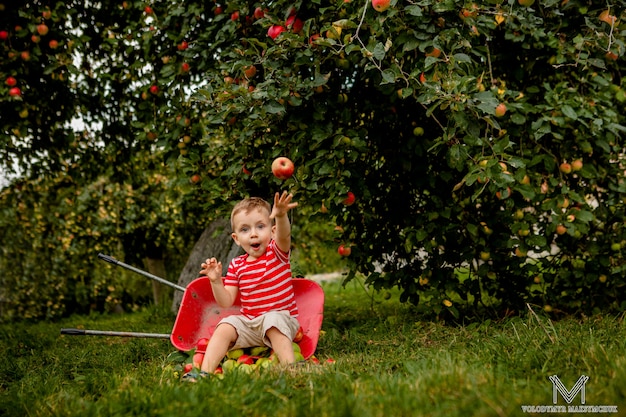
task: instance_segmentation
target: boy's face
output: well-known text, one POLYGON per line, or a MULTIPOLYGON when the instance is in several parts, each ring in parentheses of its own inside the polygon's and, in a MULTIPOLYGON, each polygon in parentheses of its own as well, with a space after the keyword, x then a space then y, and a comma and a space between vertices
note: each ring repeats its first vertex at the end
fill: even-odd
POLYGON ((264 254, 272 238, 274 229, 271 224, 269 214, 266 210, 260 209, 253 209, 248 212, 242 211, 238 212, 233 218, 233 230, 232 237, 237 245, 243 248, 248 255, 250 260, 255 260, 264 254))

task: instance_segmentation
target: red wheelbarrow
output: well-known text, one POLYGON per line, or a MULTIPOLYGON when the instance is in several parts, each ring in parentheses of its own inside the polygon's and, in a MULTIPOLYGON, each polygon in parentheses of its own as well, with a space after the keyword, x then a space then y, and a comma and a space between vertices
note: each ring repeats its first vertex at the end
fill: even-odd
MULTIPOLYGON (((71 328, 61 329, 61 334, 156 338, 169 338, 174 347, 182 351, 188 351, 196 348, 200 339, 210 339, 217 325, 221 319, 227 316, 240 313, 241 304, 238 296, 232 307, 222 308, 215 301, 209 280, 204 276, 193 281, 185 288, 117 260, 107 255, 99 254, 99 258, 113 264, 133 271, 159 282, 184 292, 181 304, 171 334, 104 331, 75 329, 71 328)), ((303 330, 303 337, 298 343, 305 360, 313 355, 317 346, 323 317, 324 291, 318 283, 304 278, 293 278, 293 283, 296 301, 299 312, 298 320, 303 330)))

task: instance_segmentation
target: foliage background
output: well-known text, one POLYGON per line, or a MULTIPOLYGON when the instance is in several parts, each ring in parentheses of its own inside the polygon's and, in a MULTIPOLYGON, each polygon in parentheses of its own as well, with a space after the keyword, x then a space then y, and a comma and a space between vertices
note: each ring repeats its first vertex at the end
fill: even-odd
POLYGON ((3 317, 51 317, 91 308, 98 296, 110 304, 144 303, 148 295, 130 289, 126 280, 94 266, 93 253, 102 249, 130 262, 154 256, 169 260, 172 276, 205 222, 226 214, 232 202, 250 193, 270 198, 279 188, 289 188, 301 203, 294 222, 306 269, 339 265, 327 249, 340 243, 352 245, 347 280, 360 272, 375 289, 399 287, 402 300, 428 305, 435 314, 455 318, 487 309, 494 315, 515 313, 531 302, 555 313, 623 310, 624 185, 622 164, 624 119, 618 107, 626 100, 621 74, 624 66, 624 2, 536 0, 529 8, 514 0, 469 2, 435 1, 392 1, 389 9, 377 13, 368 1, 291 1, 163 2, 28 2, 1 6, 0 29, 7 33, 1 44, 0 79, 15 78, 22 96, 12 97, 6 82, 0 87, 0 150, 5 171, 16 178, 1 193, 3 317), (289 156, 297 166, 296 176, 283 184, 270 175, 270 162, 279 155, 289 156), (270 25, 284 25, 286 30, 274 39, 267 36, 270 25), (357 196, 354 205, 342 203, 350 190, 357 196), (49 31, 39 36, 37 25, 45 22, 49 31), (316 253, 306 243, 324 241, 316 253), (507 111, 502 115, 495 110, 503 102, 507 111), (263 9, 263 18, 254 17, 256 7, 263 9), (76 134, 77 118, 85 128, 76 134))

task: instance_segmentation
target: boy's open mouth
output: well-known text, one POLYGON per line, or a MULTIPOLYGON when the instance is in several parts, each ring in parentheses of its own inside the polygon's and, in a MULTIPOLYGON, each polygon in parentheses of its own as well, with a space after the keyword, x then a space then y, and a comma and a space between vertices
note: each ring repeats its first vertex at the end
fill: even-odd
POLYGON ((255 243, 251 244, 251 247, 256 250, 257 249, 259 249, 261 245, 260 243, 255 243))

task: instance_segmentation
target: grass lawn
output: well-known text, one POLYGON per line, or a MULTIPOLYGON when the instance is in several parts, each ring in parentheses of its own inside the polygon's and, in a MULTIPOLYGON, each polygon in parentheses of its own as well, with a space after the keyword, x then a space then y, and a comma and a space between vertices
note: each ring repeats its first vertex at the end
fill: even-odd
POLYGON ((176 378, 167 358, 175 350, 168 340, 88 336, 61 336, 59 330, 64 327, 82 327, 86 329, 170 333, 175 318, 170 312, 154 308, 132 314, 75 316, 56 323, 0 324, 0 415, 5 416, 290 416, 503 416, 546 415, 525 413, 521 406, 553 406, 553 384, 548 377, 556 374, 563 385, 557 396, 557 406, 581 406, 583 389, 574 385, 582 375, 590 376, 584 387, 586 406, 617 405, 617 415, 626 415, 626 326, 622 317, 595 317, 552 321, 540 312, 495 322, 489 321, 465 324, 447 324, 425 320, 415 309, 399 303, 395 291, 388 300, 381 295, 367 293, 357 281, 343 288, 337 283, 324 283, 326 298, 323 331, 316 354, 323 363, 328 357, 336 360, 335 364, 310 365, 296 371, 285 372, 270 369, 251 374, 236 372, 190 384, 176 378), (569 393, 573 398, 569 405, 563 398, 569 393))

